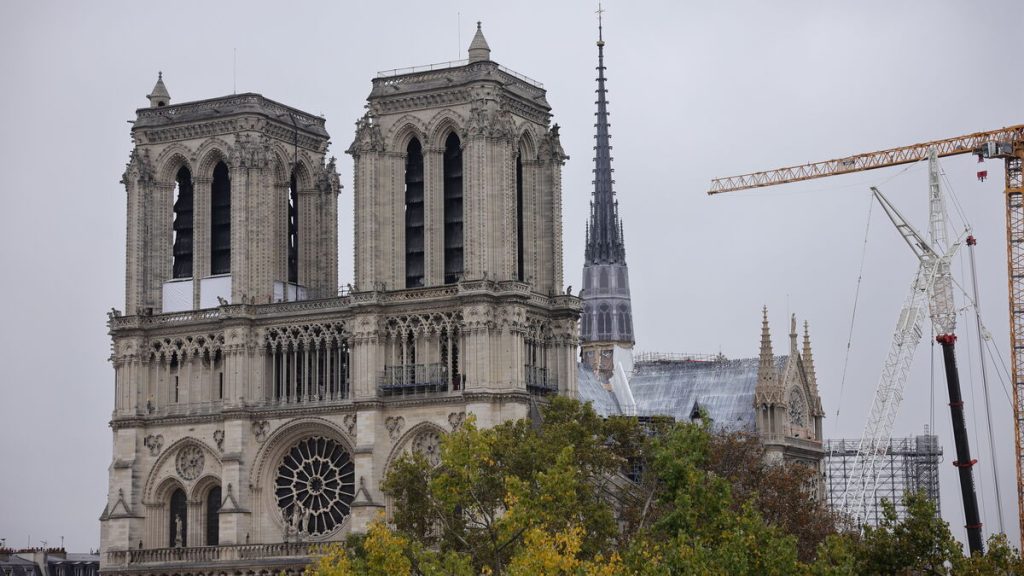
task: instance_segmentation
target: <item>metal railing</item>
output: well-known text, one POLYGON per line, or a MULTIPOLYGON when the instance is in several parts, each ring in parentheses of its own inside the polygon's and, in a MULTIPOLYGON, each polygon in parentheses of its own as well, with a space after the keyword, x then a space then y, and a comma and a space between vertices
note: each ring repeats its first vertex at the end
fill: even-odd
POLYGON ((553 374, 546 368, 530 365, 524 365, 525 375, 525 379, 527 390, 533 393, 544 394, 548 394, 557 393, 558 389, 557 381, 553 374))
POLYGON ((379 382, 378 389, 381 396, 388 396, 437 392, 446 392, 449 388, 448 367, 441 363, 431 363, 429 364, 414 364, 385 366, 379 382))

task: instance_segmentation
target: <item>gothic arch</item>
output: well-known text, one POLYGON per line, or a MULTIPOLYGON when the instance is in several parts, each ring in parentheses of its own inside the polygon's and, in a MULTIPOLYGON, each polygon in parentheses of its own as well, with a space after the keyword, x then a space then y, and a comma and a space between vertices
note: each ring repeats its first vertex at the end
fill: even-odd
POLYGON ((156 160, 156 169, 157 181, 162 184, 166 184, 173 185, 176 181, 176 177, 177 173, 182 166, 186 167, 195 179, 194 156, 188 148, 179 143, 175 143, 165 149, 156 160))
POLYGON ((216 452, 199 439, 191 436, 187 436, 176 441, 164 449, 151 468, 142 495, 143 503, 160 504, 159 496, 170 479, 180 484, 187 496, 192 492, 186 487, 191 484, 194 488, 196 481, 208 475, 221 476, 221 461, 216 452), (198 446, 204 457, 204 467, 197 479, 191 480, 183 479, 176 473, 174 461, 177 457, 180 450, 189 445, 198 446))
POLYGON ((220 474, 215 474, 208 472, 203 474, 195 481, 191 491, 186 492, 189 496, 189 501, 196 503, 200 502, 204 500, 209 490, 215 487, 222 485, 220 474))
POLYGON ((351 455, 355 451, 349 437, 340 426, 326 419, 311 417, 293 421, 281 426, 272 433, 256 456, 250 475, 250 484, 254 486, 269 486, 273 479, 271 477, 280 461, 293 444, 306 437, 320 435, 331 439, 341 444, 351 455))
POLYGON ((385 477, 395 460, 412 448, 412 444, 417 437, 425 432, 435 432, 444 437, 447 433, 442 426, 430 421, 423 421, 411 427, 395 444, 387 457, 382 478, 385 477))
POLYGON ((165 477, 154 489, 151 500, 144 500, 144 503, 149 503, 160 504, 168 500, 175 490, 180 489, 187 495, 189 492, 186 486, 177 477, 165 477))
MULTIPOLYGON (((347 453, 350 461, 354 464, 354 447, 348 435, 335 423, 322 418, 310 417, 287 423, 273 432, 255 458, 255 464, 250 472, 250 485, 255 487, 260 501, 258 505, 263 511, 264 518, 271 518, 275 526, 283 532, 287 529, 286 523, 279 509, 275 487, 278 468, 295 445, 310 437, 321 437, 331 441, 342 447, 347 453)), ((350 510, 343 520, 327 534, 315 537, 317 539, 335 534, 350 524, 352 515, 350 510)))
POLYGON ((412 115, 406 114, 393 124, 387 135, 386 144, 386 148, 399 154, 405 154, 407 148, 410 140, 414 137, 418 139, 423 146, 427 146, 426 137, 426 128, 420 119, 412 115))
POLYGON ((233 170, 233 164, 230 160, 229 152, 231 148, 224 140, 217 138, 212 138, 203 142, 203 143, 195 153, 195 157, 199 159, 197 163, 197 170, 193 172, 193 179, 212 179, 215 166, 218 162, 223 161, 228 168, 230 174, 233 170))
POLYGON ((521 159, 525 161, 529 161, 536 160, 538 156, 538 149, 535 137, 529 127, 524 127, 519 136, 518 140, 517 151, 520 155, 521 159))
POLYGON ((423 143, 425 147, 429 147, 443 149, 449 133, 453 133, 458 137, 460 142, 464 147, 466 140, 465 132, 463 128, 465 121, 462 116, 450 109, 443 109, 438 112, 432 117, 427 126, 426 132, 426 141, 423 143))

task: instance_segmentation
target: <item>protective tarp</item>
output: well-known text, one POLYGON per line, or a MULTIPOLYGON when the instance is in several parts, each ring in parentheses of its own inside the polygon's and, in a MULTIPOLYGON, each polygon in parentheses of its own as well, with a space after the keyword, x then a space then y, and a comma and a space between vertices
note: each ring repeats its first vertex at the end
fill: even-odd
MULTIPOLYGON (((695 403, 713 420, 714 424, 732 430, 754 431, 755 423, 754 392, 758 377, 759 358, 704 361, 658 361, 637 363, 629 382, 636 403, 638 416, 664 415, 673 417, 678 421, 689 420, 695 403)), ((785 365, 786 356, 775 358, 776 370, 785 365)))
POLYGON ((602 417, 606 417, 614 415, 621 415, 622 411, 613 392, 605 388, 598 376, 591 370, 582 364, 578 364, 578 398, 582 403, 591 402, 595 411, 602 417))

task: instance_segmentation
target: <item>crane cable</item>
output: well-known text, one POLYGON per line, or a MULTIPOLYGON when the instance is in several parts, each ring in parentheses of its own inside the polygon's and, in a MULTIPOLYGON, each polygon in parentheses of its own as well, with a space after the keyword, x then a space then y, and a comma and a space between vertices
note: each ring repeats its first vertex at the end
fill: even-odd
POLYGON ((836 410, 836 419, 834 427, 835 432, 838 432, 840 409, 842 402, 846 379, 854 329, 863 275, 864 266, 866 258, 871 219, 874 203, 874 199, 872 195, 868 193, 868 200, 869 204, 865 227, 865 233, 863 243, 861 259, 859 268, 854 300, 849 329, 841 380, 839 399, 836 410))

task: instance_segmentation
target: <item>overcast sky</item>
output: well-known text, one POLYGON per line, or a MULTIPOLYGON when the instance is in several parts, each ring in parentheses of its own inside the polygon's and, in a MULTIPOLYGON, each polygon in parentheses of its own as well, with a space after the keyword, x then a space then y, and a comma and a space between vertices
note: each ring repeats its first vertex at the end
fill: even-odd
MULTIPOLYGON (((914 257, 876 206, 868 227, 869 185, 878 185, 921 230, 927 229, 927 168, 922 164, 712 198, 705 194, 710 179, 976 132, 1024 122, 1024 82, 1014 42, 1024 21, 1024 3, 930 1, 606 2, 605 32, 615 174, 629 260, 638 350, 752 356, 758 352, 761 305, 768 305, 776 353, 787 352, 788 313, 809 321, 828 437, 860 437, 898 313, 917 265, 914 257), (845 382, 843 368, 862 253, 865 263, 845 382)), ((592 163, 596 19, 592 1, 436 2, 170 2, 0 2, 0 165, 4 179, 0 217, 0 296, 8 306, 0 328, 0 536, 13 546, 65 543, 74 552, 97 547, 110 461, 113 378, 105 312, 124 303, 125 192, 119 181, 130 151, 129 123, 162 70, 173 103, 251 91, 326 118, 344 188, 340 200, 340 282, 352 281, 352 162, 345 154, 376 71, 461 59, 480 19, 494 60, 545 84, 569 159, 563 171, 566 282, 579 287, 592 163)), ((941 162, 957 199, 978 238, 977 261, 983 313, 995 345, 1008 362, 1008 320, 1001 163, 957 156, 941 162), (989 170, 989 181, 977 182, 976 171, 989 170)), ((960 538, 965 537, 944 381, 937 361, 932 404, 928 338, 920 346, 895 434, 919 434, 933 417, 943 447, 942 512, 960 538)), ((974 325, 959 319, 959 358, 986 535, 997 526, 991 449, 987 440, 974 325)), ((1018 541, 1009 383, 994 366, 989 371, 1002 506, 1011 543, 1018 541)), ((969 287, 969 267, 958 260, 953 274, 969 287)))

